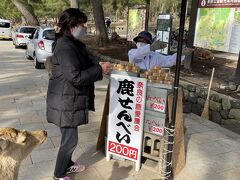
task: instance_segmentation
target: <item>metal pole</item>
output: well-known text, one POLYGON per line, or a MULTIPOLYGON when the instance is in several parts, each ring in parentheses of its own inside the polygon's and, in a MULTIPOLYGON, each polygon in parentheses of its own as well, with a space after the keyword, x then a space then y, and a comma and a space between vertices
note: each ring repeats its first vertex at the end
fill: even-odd
POLYGON ((167 155, 167 163, 168 163, 166 168, 167 172, 172 172, 172 167, 170 163, 172 162, 172 154, 174 138, 173 135, 172 130, 176 129, 175 128, 176 113, 177 105, 178 92, 179 82, 180 71, 181 61, 182 49, 182 45, 184 30, 185 19, 186 9, 186 4, 187 0, 182 0, 181 7, 181 12, 179 30, 179 39, 177 53, 177 60, 176 64, 175 77, 173 91, 173 97, 172 110, 171 121, 169 125, 171 135, 169 138, 168 152, 170 152, 167 155))

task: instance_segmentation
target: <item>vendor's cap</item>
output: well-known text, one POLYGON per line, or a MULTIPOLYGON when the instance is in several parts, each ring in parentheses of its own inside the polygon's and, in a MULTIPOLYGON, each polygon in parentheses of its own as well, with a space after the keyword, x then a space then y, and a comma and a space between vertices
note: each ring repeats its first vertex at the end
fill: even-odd
POLYGON ((138 36, 137 36, 133 39, 135 43, 136 42, 137 44, 138 39, 141 38, 145 38, 143 39, 147 40, 148 44, 152 44, 152 36, 149 32, 145 31, 143 31, 139 33, 138 36))

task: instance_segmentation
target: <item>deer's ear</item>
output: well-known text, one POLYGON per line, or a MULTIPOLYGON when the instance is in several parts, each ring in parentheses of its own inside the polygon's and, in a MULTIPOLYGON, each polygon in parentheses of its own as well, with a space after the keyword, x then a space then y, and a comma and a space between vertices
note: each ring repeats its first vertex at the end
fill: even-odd
POLYGON ((9 142, 10 141, 6 140, 0 138, 0 151, 4 150, 8 147, 9 143, 9 142))
POLYGON ((17 142, 21 143, 25 143, 27 137, 25 132, 21 133, 19 133, 17 138, 17 142))

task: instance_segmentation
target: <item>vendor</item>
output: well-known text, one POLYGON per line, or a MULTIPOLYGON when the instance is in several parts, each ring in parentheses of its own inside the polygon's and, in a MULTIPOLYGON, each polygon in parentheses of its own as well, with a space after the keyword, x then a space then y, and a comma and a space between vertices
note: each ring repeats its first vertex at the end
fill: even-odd
MULTIPOLYGON (((137 48, 131 49, 128 51, 129 62, 134 64, 134 65, 139 67, 140 69, 147 70, 153 68, 154 66, 167 67, 171 67, 175 65, 176 63, 177 54, 175 53, 172 55, 165 55, 158 53, 160 52, 155 52, 155 50, 162 49, 166 47, 166 44, 158 40, 153 42, 152 37, 150 33, 146 31, 141 31, 133 40, 136 44, 137 48)), ((189 50, 185 50, 185 54, 189 53, 190 51, 189 50)), ((181 59, 182 62, 185 58, 184 54, 181 59)))

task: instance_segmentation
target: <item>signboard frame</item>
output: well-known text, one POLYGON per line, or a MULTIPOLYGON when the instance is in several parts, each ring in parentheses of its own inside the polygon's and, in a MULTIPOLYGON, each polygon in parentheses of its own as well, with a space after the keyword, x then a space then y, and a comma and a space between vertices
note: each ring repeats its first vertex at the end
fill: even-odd
POLYGON ((240 0, 234 1, 228 1, 224 2, 221 0, 217 1, 209 0, 199 0, 198 3, 197 15, 195 29, 194 42, 194 46, 199 47, 220 51, 238 54, 240 49, 240 42, 236 39, 239 39, 240 27, 240 0), (208 26, 205 25, 208 24, 208 26))
POLYGON ((167 44, 167 47, 163 49, 159 50, 156 51, 161 53, 167 55, 170 53, 171 39, 172 23, 172 16, 169 14, 159 14, 158 17, 157 22, 157 26, 156 39, 167 44), (163 26, 160 21, 165 21, 164 25, 168 25, 167 27, 163 26))
POLYGON ((199 0, 198 3, 198 8, 225 8, 240 7, 240 0, 236 0, 229 2, 228 1, 224 2, 223 0, 199 0))
POLYGON ((127 41, 133 41, 133 38, 137 36, 140 32, 145 30, 145 24, 147 9, 146 5, 138 5, 134 6, 128 7, 128 11, 127 26, 127 41), (134 18, 129 16, 134 15, 134 18), (137 14, 141 14, 139 15, 137 17, 137 14), (136 18, 139 18, 137 21, 136 18))
POLYGON ((147 80, 145 78, 141 78, 123 75, 115 74, 111 74, 110 79, 110 101, 108 123, 107 143, 106 158, 108 162, 113 155, 136 162, 136 171, 140 170, 141 159, 142 149, 142 142, 144 126, 145 97, 146 95, 147 80), (126 92, 130 90, 128 89, 132 90, 130 94, 126 92), (132 87, 127 89, 127 85, 129 85, 132 87), (126 88, 124 91, 124 87, 126 88))

